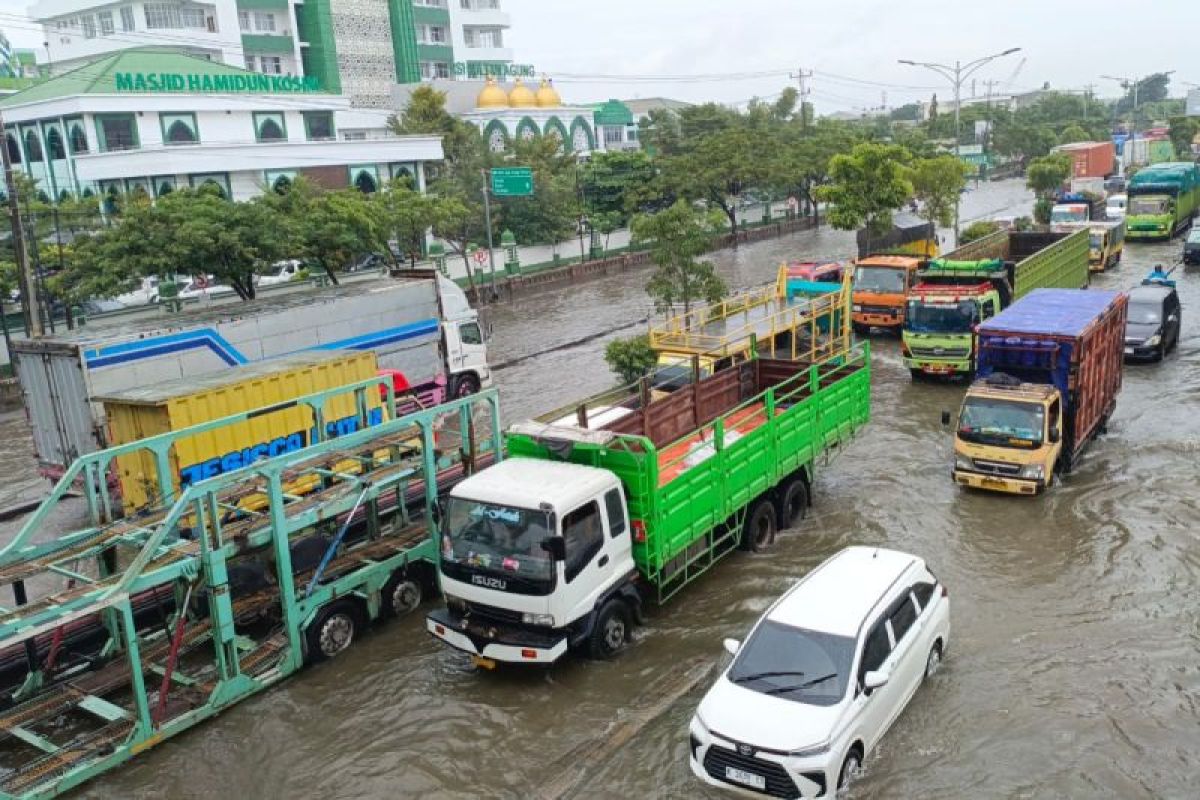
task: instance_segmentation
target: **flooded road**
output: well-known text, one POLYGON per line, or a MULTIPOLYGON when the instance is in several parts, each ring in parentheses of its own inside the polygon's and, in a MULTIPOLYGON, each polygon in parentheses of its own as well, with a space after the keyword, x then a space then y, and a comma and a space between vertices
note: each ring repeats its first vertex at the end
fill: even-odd
MULTIPOLYGON (((938 418, 961 399, 961 385, 911 382, 893 338, 874 340, 873 421, 818 477, 813 514, 766 555, 737 554, 651 617, 628 652, 612 663, 569 661, 552 671, 511 671, 482 675, 426 635, 419 616, 382 626, 332 664, 309 670, 86 786, 77 796, 91 798, 265 798, 530 797, 554 772, 558 760, 624 716, 648 704, 695 659, 720 663, 722 637, 739 635, 793 581, 838 549, 853 544, 880 544, 922 554, 951 591, 953 628, 947 660, 869 759, 854 798, 1195 797, 1200 764, 1200 488, 1200 272, 1179 273, 1184 318, 1181 347, 1162 364, 1128 367, 1109 435, 1094 443, 1071 476, 1041 499, 1011 498, 961 492, 949 481, 950 441, 938 418)), ((634 322, 650 311, 642 288, 649 270, 539 293, 496 309, 493 358, 500 362, 634 322)), ((724 797, 693 780, 686 762, 687 723, 699 697, 688 695, 622 747, 605 755, 577 798, 724 797)), ((539 356, 497 373, 508 420, 543 411, 611 385, 601 337, 575 348, 539 356)), ((784 258, 847 258, 853 240, 845 233, 824 229, 711 255, 733 288, 770 281, 784 258)), ((1182 245, 1131 245, 1120 267, 1093 280, 1098 287, 1124 288, 1138 281, 1155 260, 1173 261, 1182 245)), ((16 484, 32 469, 20 414, 0 419, 0 470, 16 484)), ((966 194, 963 216, 1022 211, 1031 203, 1019 185, 1010 182, 966 194)))

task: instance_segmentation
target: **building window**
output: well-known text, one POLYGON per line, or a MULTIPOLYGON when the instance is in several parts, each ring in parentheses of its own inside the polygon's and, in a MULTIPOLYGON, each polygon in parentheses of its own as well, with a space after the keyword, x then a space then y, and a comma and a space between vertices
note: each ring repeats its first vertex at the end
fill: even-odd
POLYGON ((245 10, 239 10, 238 13, 239 27, 242 32, 251 32, 251 27, 250 12, 245 10))
POLYGON ((11 133, 6 135, 6 144, 8 149, 9 159, 12 164, 22 164, 22 155, 21 150, 15 137, 11 133))
POLYGON ((80 124, 72 124, 70 131, 70 146, 72 154, 88 153, 88 145, 86 135, 83 128, 80 124))
POLYGON ((206 27, 204 9, 197 7, 185 7, 180 10, 180 17, 182 26, 186 28, 195 28, 202 29, 206 27))
POLYGON ((444 26, 436 25, 417 25, 418 41, 421 44, 445 44, 447 41, 447 30, 444 26))
POLYGON ((260 32, 273 32, 276 30, 275 23, 275 17, 273 13, 263 12, 254 12, 254 18, 256 30, 260 32))
POLYGON ((28 164, 43 162, 43 153, 40 141, 37 136, 35 131, 30 130, 25 133, 25 147, 28 164))
POLYGON ((177 29, 181 27, 180 6, 164 3, 147 3, 143 6, 147 29, 177 29))
POLYGON ((502 29, 498 27, 464 27, 463 31, 466 46, 472 48, 503 48, 503 42, 502 29))
POLYGON ((61 160, 66 158, 66 154, 63 139, 61 134, 57 128, 51 128, 46 135, 46 147, 50 160, 61 160))
POLYGON ((433 62, 425 61, 420 63, 421 74, 424 79, 445 78, 450 78, 450 65, 446 62, 433 62))
POLYGON ((413 0, 413 4, 417 6, 446 9, 448 7, 447 0, 413 0))
POLYGON ((253 117, 257 142, 264 142, 284 141, 287 139, 284 115, 279 112, 254 112, 253 117))
POLYGON ((163 132, 163 140, 166 145, 175 145, 199 143, 199 138, 195 115, 191 113, 173 113, 171 114, 160 114, 160 121, 163 132))
POLYGON ((104 152, 109 152, 133 149, 138 148, 138 140, 136 130, 136 120, 132 114, 112 114, 110 115, 96 115, 96 121, 99 143, 99 151, 104 152))
POLYGON ((100 33, 106 36, 115 33, 115 27, 111 9, 99 12, 97 16, 99 23, 100 33))
POLYGON ((332 111, 309 111, 302 114, 304 120, 307 140, 327 140, 334 139, 335 135, 332 111))
POLYGON ((203 189, 207 187, 215 189, 218 195, 224 199, 228 199, 230 195, 228 175, 221 173, 214 174, 198 174, 189 176, 189 182, 193 188, 203 189))
POLYGON ((134 13, 132 6, 124 6, 120 8, 121 24, 122 31, 128 32, 135 30, 134 13))
POLYGON ((252 71, 256 71, 256 57, 253 55, 246 55, 245 57, 246 69, 252 71))
POLYGON ((465 10, 498 10, 500 6, 499 0, 461 0, 461 8, 465 10))
POLYGON ((624 140, 624 131, 622 127, 616 126, 603 126, 604 141, 607 145, 622 144, 624 140))
POLYGON ((81 17, 81 27, 84 38, 88 39, 95 38, 96 34, 96 26, 94 17, 89 14, 81 17))
POLYGON ((282 74, 282 58, 279 56, 271 56, 263 55, 258 57, 260 64, 260 72, 267 74, 282 74))
POLYGON ((354 184, 362 193, 367 194, 374 193, 377 189, 377 183, 375 178, 368 171, 364 170, 359 173, 355 179, 354 184))

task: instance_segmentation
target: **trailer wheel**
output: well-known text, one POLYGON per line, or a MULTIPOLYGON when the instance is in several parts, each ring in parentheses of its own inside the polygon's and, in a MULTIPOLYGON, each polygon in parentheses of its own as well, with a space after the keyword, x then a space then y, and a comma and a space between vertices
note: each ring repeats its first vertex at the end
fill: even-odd
POLYGON ((588 652, 592 658, 603 660, 610 659, 623 649, 628 641, 632 631, 631 617, 625 603, 616 599, 610 599, 601 609, 597 617, 596 622, 588 639, 588 652))
POLYGON ((747 516, 742 535, 743 548, 755 552, 762 552, 770 548, 774 543, 777 531, 775 508, 768 498, 758 502, 747 516))
POLYGON ((797 477, 787 484, 781 496, 779 523, 781 529, 788 529, 796 527, 805 517, 809 503, 809 495, 807 486, 802 478, 797 477))
POLYGON ((357 611, 351 603, 339 601, 324 606, 305 632, 308 659, 309 663, 316 663, 330 659, 347 649, 352 643, 359 627, 359 617, 357 611))
POLYGON ((404 616, 415 610, 421 603, 423 599, 423 591, 420 581, 402 571, 396 571, 381 590, 381 604, 384 615, 396 617, 404 616))

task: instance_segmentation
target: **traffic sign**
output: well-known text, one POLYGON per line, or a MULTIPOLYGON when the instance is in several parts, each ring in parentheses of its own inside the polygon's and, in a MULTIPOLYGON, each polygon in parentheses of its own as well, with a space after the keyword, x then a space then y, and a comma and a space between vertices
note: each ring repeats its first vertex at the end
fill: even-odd
POLYGON ((498 197, 529 196, 533 194, 533 179, 531 167, 513 167, 511 168, 492 168, 491 173, 491 192, 498 197))
POLYGON ((488 251, 483 249, 477 249, 473 254, 473 258, 477 264, 481 264, 485 263, 488 259, 488 251))

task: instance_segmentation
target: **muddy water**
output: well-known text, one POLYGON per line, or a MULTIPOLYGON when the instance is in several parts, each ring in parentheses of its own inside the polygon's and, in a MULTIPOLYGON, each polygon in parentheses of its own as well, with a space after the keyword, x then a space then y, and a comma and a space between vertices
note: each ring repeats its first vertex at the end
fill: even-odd
MULTIPOLYGON (((940 673, 924 687, 873 756, 854 797, 1195 797, 1200 764, 1200 547, 1194 534, 1200 520, 1200 271, 1181 275, 1185 325, 1180 349, 1159 366, 1129 367, 1109 435, 1096 443, 1066 482, 1036 501, 962 493, 948 481, 949 443, 938 414, 958 404, 961 386, 910 382, 893 339, 874 341, 873 423, 818 478, 813 515, 766 556, 736 556, 652 618, 630 651, 613 663, 569 662, 553 671, 479 675, 425 635, 419 617, 383 626, 332 664, 308 671, 89 785, 79 796, 92 798, 225 797, 527 797, 557 771, 559 758, 623 716, 645 706, 695 659, 718 663, 722 637, 739 635, 781 591, 831 553, 850 544, 883 544, 924 554, 951 590, 953 630, 948 660, 940 673)), ((637 320, 647 312, 641 272, 542 293, 498 310, 495 358, 508 359, 637 320)), ((686 765, 686 724, 699 696, 678 702, 625 746, 605 755, 578 797, 720 797, 694 781, 686 765)), ((601 338, 571 350, 540 356, 498 373, 509 419, 544 410, 609 385, 601 338)), ((845 234, 823 230, 713 255, 733 287, 764 283, 784 257, 845 257, 851 242, 845 234)), ((1135 283, 1153 261, 1175 258, 1181 245, 1129 247, 1123 265, 1094 283, 1120 288, 1135 283)), ((966 195, 963 214, 1012 213, 1028 202, 1020 188, 1009 183, 966 195)), ((26 470, 19 415, 0 422, 0 467, 8 477, 26 470)))

